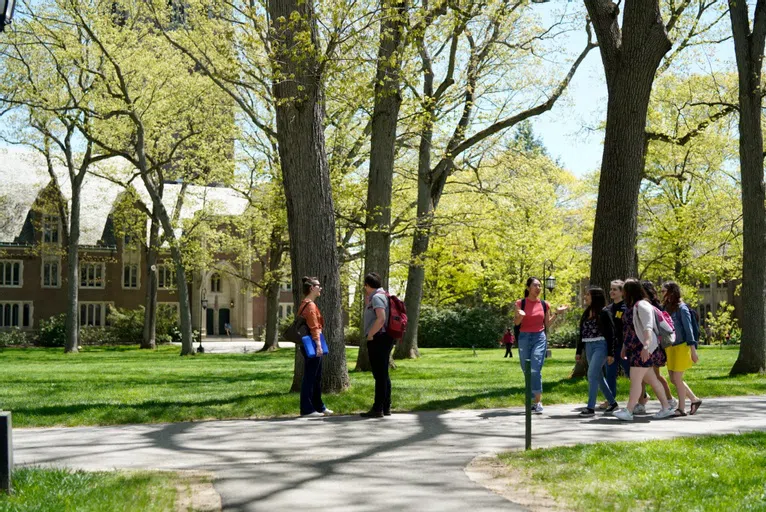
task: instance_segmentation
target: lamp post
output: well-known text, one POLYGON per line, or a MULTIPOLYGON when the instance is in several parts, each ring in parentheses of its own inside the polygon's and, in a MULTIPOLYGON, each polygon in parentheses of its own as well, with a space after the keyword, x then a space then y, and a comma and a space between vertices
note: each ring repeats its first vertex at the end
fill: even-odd
POLYGON ((10 25, 11 23, 14 12, 16 0, 0 0, 0 32, 3 32, 6 25, 10 25))
POLYGON ((202 336, 203 314, 207 308, 208 302, 206 298, 206 289, 203 287, 201 295, 201 302, 200 300, 201 305, 199 327, 199 346, 196 352, 204 353, 204 348, 201 342, 202 336))
POLYGON ((551 261, 546 259, 543 264, 543 300, 546 300, 546 289, 551 292, 555 289, 556 283, 556 279, 551 273, 553 270, 553 264, 551 261))

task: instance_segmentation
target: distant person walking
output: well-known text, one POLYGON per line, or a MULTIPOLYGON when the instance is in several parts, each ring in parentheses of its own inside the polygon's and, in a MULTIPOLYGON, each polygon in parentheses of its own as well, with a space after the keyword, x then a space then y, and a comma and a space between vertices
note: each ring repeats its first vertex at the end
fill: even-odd
POLYGON ((323 316, 314 301, 321 295, 322 288, 316 277, 302 277, 302 289, 304 296, 299 308, 298 314, 303 317, 310 332, 311 337, 316 347, 316 357, 308 358, 302 343, 299 346, 304 359, 304 370, 301 388, 300 401, 300 416, 315 417, 330 415, 334 413, 324 405, 322 398, 321 381, 323 352, 321 342, 321 337, 324 324, 323 316))
MULTIPOLYGON (((519 326, 519 334, 517 338, 520 362, 523 371, 526 359, 531 359, 531 384, 534 401, 532 412, 539 414, 543 414, 543 408, 541 400, 543 387, 541 373, 547 349, 547 343, 546 330, 556 315, 551 312, 549 304, 539 298, 542 287, 540 280, 531 276, 526 282, 525 299, 516 301, 515 325, 519 326)), ((565 312, 569 307, 566 306, 559 306, 557 313, 565 312)))
POLYGON ((390 354, 394 344, 394 339, 385 332, 390 312, 389 300, 386 290, 382 288, 382 280, 378 273, 372 272, 364 277, 364 287, 366 298, 366 304, 364 314, 364 332, 367 340, 368 354, 375 384, 375 393, 374 402, 370 410, 360 415, 366 418, 380 418, 391 415, 391 382, 389 374, 389 362, 390 354))
POLYGON ((623 290, 627 308, 623 321, 623 345, 621 357, 629 359, 630 367, 630 379, 631 383, 629 400, 626 408, 615 411, 614 416, 621 420, 632 421, 635 409, 644 392, 644 381, 648 382, 652 387, 661 403, 662 409, 653 417, 660 419, 673 415, 673 410, 669 405, 663 389, 653 370, 654 362, 651 357, 660 347, 656 332, 656 322, 653 307, 647 299, 646 291, 637 279, 629 279, 625 281, 623 290))
POLYGON ((611 390, 608 386, 603 372, 605 364, 614 362, 614 328, 610 311, 606 306, 606 299, 603 290, 597 286, 588 290, 584 297, 586 308, 580 320, 578 341, 576 348, 576 361, 580 362, 584 350, 588 364, 588 384, 589 388, 587 406, 581 410, 580 416, 594 416, 598 392, 599 388, 609 404, 606 413, 611 413, 617 409, 618 405, 611 390))
POLYGON ((690 414, 695 414, 702 403, 683 379, 684 372, 693 366, 698 360, 697 348, 698 336, 694 329, 695 321, 692 317, 693 313, 682 299, 680 286, 676 282, 668 281, 662 285, 663 303, 666 311, 670 314, 674 324, 676 339, 672 346, 666 349, 668 367, 670 378, 677 390, 678 402, 675 416, 686 416, 685 407, 685 400, 688 395, 690 402, 690 414))
POLYGON ((504 358, 508 357, 513 358, 512 346, 515 340, 512 330, 509 326, 505 332, 502 338, 502 344, 506 347, 506 352, 504 358))

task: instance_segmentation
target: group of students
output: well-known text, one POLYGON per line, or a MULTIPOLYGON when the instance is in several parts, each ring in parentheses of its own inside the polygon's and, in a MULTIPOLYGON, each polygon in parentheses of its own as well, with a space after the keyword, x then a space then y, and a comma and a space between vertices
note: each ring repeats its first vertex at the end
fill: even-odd
MULTIPOLYGON (((585 417, 595 415, 597 396, 599 389, 606 400, 597 407, 623 421, 633 421, 633 415, 645 413, 648 396, 645 389, 646 385, 651 386, 661 404, 661 409, 653 417, 659 419, 674 416, 686 416, 686 399, 690 402, 689 414, 695 414, 702 403, 683 379, 684 372, 698 361, 697 348, 698 341, 692 312, 683 301, 679 285, 672 281, 664 283, 661 289, 661 302, 652 283, 631 278, 625 281, 617 280, 611 282, 609 294, 612 302, 607 306, 603 288, 591 287, 584 297, 586 308, 580 320, 576 357, 578 363, 584 354, 588 363, 588 402, 579 415, 585 417), (663 348, 659 339, 655 308, 667 312, 672 319, 675 331, 675 340, 671 346, 663 348), (630 379, 630 391, 627 406, 618 410, 617 395, 617 375, 619 366, 630 379), (661 366, 667 366, 670 379, 677 391, 678 399, 674 399, 667 381, 660 373, 661 366)), ((557 314, 567 311, 564 305, 553 312, 547 303, 539 299, 541 284, 537 278, 531 277, 526 282, 525 299, 516 302, 515 324, 519 327, 518 344, 522 370, 526 359, 530 359, 534 413, 542 414, 542 369, 547 349, 546 330, 557 314)))
MULTIPOLYGON (((394 345, 394 339, 386 333, 386 327, 390 313, 390 308, 387 291, 382 288, 382 280, 378 273, 373 272, 365 276, 364 285, 366 304, 364 315, 364 333, 367 340, 368 354, 375 384, 374 402, 370 410, 360 415, 366 418, 380 418, 391 415, 391 383, 389 373, 389 360, 391 351, 394 345)), ((321 388, 322 359, 324 355, 321 343, 321 338, 324 321, 320 310, 314 301, 321 295, 322 287, 316 277, 302 277, 303 299, 298 310, 298 315, 303 317, 308 327, 316 348, 316 357, 308 357, 303 346, 299 345, 303 355, 304 367, 300 398, 300 415, 307 417, 329 416, 334 413, 323 404, 321 388)))

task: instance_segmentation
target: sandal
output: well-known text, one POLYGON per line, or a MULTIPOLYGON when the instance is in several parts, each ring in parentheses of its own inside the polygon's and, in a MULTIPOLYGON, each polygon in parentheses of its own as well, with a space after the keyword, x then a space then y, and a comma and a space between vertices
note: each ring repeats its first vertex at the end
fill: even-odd
POLYGON ((689 415, 694 415, 702 404, 702 400, 697 400, 699 401, 693 402, 691 404, 690 411, 689 415))
POLYGON ((674 412, 674 417, 683 417, 687 416, 687 413, 679 409, 676 409, 674 412))

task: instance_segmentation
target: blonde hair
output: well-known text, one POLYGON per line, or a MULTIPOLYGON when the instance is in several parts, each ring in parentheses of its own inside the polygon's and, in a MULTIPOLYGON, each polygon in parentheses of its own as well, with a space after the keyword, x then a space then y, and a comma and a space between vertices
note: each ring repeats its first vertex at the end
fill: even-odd
POLYGON ((624 285, 624 281, 617 279, 612 281, 611 280, 610 286, 617 286, 622 292, 624 285))

